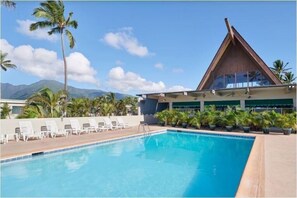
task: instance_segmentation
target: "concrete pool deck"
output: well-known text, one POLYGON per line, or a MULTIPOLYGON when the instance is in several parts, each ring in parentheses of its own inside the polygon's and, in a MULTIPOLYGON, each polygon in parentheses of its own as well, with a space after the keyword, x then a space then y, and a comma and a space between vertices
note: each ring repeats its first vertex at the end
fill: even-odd
MULTIPOLYGON (((256 192, 257 196, 274 197, 296 197, 296 134, 291 134, 289 137, 279 133, 272 133, 268 135, 265 135, 261 133, 251 133, 247 134, 240 132, 208 131, 207 132, 213 133, 238 135, 255 136, 258 143, 254 145, 252 153, 258 154, 258 156, 253 155, 254 159, 249 159, 246 169, 252 168, 254 169, 258 169, 258 172, 262 172, 259 179, 263 186, 255 189, 262 192, 256 192), (264 172, 260 171, 259 167, 259 147, 263 147, 263 167, 264 172)), ((0 148, 1 150, 1 159, 9 158, 23 155, 38 152, 80 145, 106 140, 113 139, 140 134, 137 127, 134 127, 121 130, 107 131, 96 133, 77 135, 71 135, 67 138, 63 137, 51 138, 47 138, 40 140, 31 140, 27 142, 19 141, 20 142, 10 141, 6 144, 1 144, 0 148)), ((250 179, 255 180, 255 175, 251 174, 247 169, 245 171, 242 178, 246 180, 241 182, 240 186, 247 185, 248 187, 251 183, 250 179)), ((150 126, 151 132, 159 130, 166 129, 169 127, 150 126)), ((189 129, 187 130, 200 132, 206 130, 197 130, 189 129)), ((170 128, 168 129, 181 130, 184 130, 180 128, 170 128)), ((254 189, 247 189, 250 191, 254 191, 254 189)), ((244 194, 236 194, 239 196, 244 194)))

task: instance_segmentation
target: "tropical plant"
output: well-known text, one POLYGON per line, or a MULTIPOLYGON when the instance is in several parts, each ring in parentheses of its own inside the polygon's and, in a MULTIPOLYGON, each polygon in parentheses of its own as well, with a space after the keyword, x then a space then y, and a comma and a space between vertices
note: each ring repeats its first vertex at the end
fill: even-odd
POLYGON ((98 114, 102 116, 107 116, 113 114, 115 110, 115 103, 112 98, 112 97, 105 95, 106 96, 102 96, 95 98, 95 100, 94 104, 96 104, 95 108, 94 106, 93 108, 97 109, 98 114))
POLYGON ((51 89, 47 88, 43 88, 35 94, 28 98, 27 101, 28 105, 33 106, 35 106, 42 115, 42 117, 59 117, 61 114, 61 108, 59 108, 63 105, 60 105, 61 99, 61 95, 63 95, 63 91, 61 91, 57 93, 53 93, 53 92, 51 89))
POLYGON ((176 126, 176 125, 178 121, 178 112, 176 110, 172 109, 173 110, 169 110, 167 116, 167 123, 172 125, 173 127, 176 126))
POLYGON ((131 106, 130 109, 131 112, 129 112, 133 115, 137 115, 138 113, 138 99, 139 98, 135 97, 128 96, 124 98, 124 100, 126 104, 126 105, 130 105, 131 106))
POLYGON ((242 126, 248 127, 252 125, 252 117, 250 112, 246 111, 240 111, 240 112, 238 116, 238 123, 241 127, 242 126))
POLYGON ((38 105, 32 106, 27 104, 23 109, 21 113, 21 114, 18 115, 17 118, 43 118, 45 114, 44 114, 42 106, 38 105))
POLYGON ((280 114, 278 117, 278 121, 277 119, 276 125, 277 127, 285 129, 286 128, 296 129, 296 112, 288 114, 280 114))
POLYGON ((8 0, 1 0, 1 5, 2 5, 9 8, 15 8, 16 7, 16 3, 14 1, 8 0))
POLYGON ((281 115, 281 114, 278 113, 273 110, 272 111, 268 111, 266 112, 270 115, 266 118, 270 120, 270 125, 273 126, 277 126, 277 123, 281 115))
POLYGON ((220 119, 220 112, 216 110, 215 106, 214 105, 210 105, 209 107, 208 105, 202 113, 201 116, 201 121, 202 125, 206 126, 209 125, 217 125, 215 124, 219 123, 220 119))
POLYGON ((292 72, 285 72, 282 79, 283 83, 288 84, 294 83, 293 82, 297 79, 296 78, 292 72))
POLYGON ((165 114, 167 114, 163 112, 165 111, 163 111, 155 113, 154 117, 158 119, 160 125, 164 126, 167 119, 167 118, 165 114))
POLYGON ((180 111, 182 112, 178 112, 178 122, 179 126, 181 124, 185 129, 189 123, 190 119, 190 112, 186 111, 180 111))
POLYGON ((8 104, 9 103, 4 103, 2 107, 1 108, 1 119, 6 119, 8 116, 10 119, 10 115, 9 117, 11 110, 8 104))
POLYGON ((65 55, 64 44, 64 34, 68 37, 70 48, 73 48, 75 44, 75 40, 72 34, 72 33, 67 29, 71 27, 77 29, 78 25, 77 21, 73 20, 72 19, 73 12, 70 12, 67 17, 64 16, 64 12, 65 8, 62 0, 55 1, 57 0, 48 0, 40 3, 40 7, 34 9, 33 15, 37 18, 40 18, 44 20, 40 21, 39 21, 30 25, 30 31, 34 31, 34 30, 46 28, 50 28, 49 35, 56 34, 60 34, 60 38, 63 58, 64 64, 64 90, 67 94, 67 64, 65 55))
POLYGON ((291 129, 296 130, 297 128, 297 113, 296 111, 289 114, 286 114, 287 120, 286 125, 285 123, 284 127, 293 128, 291 129))
POLYGON ((127 109, 125 101, 122 99, 118 101, 117 101, 115 105, 115 111, 116 115, 127 115, 128 111, 128 109, 127 109))
POLYGON ((0 55, 1 67, 2 70, 7 71, 8 68, 16 68, 16 65, 12 63, 11 64, 11 60, 7 60, 6 57, 8 55, 7 53, 3 53, 1 49, 0 51, 0 55))
POLYGON ((231 108, 233 107, 227 106, 227 109, 226 109, 224 114, 221 119, 223 120, 222 123, 225 126, 232 126, 232 127, 236 125, 238 125, 238 117, 235 110, 233 109, 231 108))
POLYGON ((251 118, 251 128, 256 131, 259 130, 260 130, 261 126, 260 120, 259 116, 260 116, 258 112, 252 111, 250 112, 251 118))
POLYGON ((74 97, 68 105, 68 112, 69 116, 74 117, 83 117, 90 116, 91 112, 91 102, 89 98, 78 98, 74 99, 74 97))
POLYGON ((266 111, 262 111, 264 112, 259 113, 256 118, 257 120, 257 122, 262 129, 264 133, 269 133, 269 128, 272 126, 273 122, 271 119, 271 115, 270 112, 266 111))
POLYGON ((278 59, 279 60, 274 61, 273 63, 273 67, 270 67, 270 68, 277 77, 279 80, 283 81, 283 77, 284 73, 288 71, 288 70, 292 68, 286 68, 289 63, 287 62, 284 66, 284 62, 283 61, 278 59))
POLYGON ((201 115, 200 111, 197 111, 192 118, 191 117, 190 124, 194 127, 199 129, 200 127, 201 129, 201 115))

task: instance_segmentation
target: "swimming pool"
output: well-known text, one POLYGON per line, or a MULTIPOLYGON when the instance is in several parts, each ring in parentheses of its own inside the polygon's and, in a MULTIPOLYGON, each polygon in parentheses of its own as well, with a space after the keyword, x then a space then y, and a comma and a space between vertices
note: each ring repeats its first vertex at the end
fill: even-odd
POLYGON ((35 197, 74 196, 95 196, 99 197, 106 196, 138 197, 153 196, 214 196, 218 197, 225 196, 235 196, 243 171, 253 144, 254 139, 237 136, 229 136, 179 132, 167 130, 163 133, 113 142, 55 153, 36 156, 31 159, 18 160, 1 164, 1 196, 35 197))

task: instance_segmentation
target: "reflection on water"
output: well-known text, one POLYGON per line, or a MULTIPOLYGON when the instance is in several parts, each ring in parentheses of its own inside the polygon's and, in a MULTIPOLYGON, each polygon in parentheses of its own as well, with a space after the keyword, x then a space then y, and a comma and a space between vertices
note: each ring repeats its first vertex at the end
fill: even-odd
POLYGON ((19 179, 22 179, 28 177, 28 171, 27 167, 22 164, 16 164, 16 165, 11 167, 7 167, 5 171, 1 171, 2 176, 5 177, 10 176, 15 177, 19 179))
POLYGON ((85 164, 88 162, 88 158, 87 155, 84 155, 77 157, 74 159, 69 159, 65 160, 65 165, 68 169, 70 171, 74 171, 80 168, 85 164))

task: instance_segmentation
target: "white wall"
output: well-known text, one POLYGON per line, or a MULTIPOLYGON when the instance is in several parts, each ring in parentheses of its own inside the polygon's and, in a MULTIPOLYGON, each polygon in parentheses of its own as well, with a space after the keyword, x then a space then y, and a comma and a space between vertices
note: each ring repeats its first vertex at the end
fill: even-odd
MULTIPOLYGON (((24 119, 10 119, 0 120, 0 134, 14 134, 15 132, 15 128, 19 127, 19 121, 31 121, 33 126, 34 131, 39 131, 41 130, 41 126, 45 126, 45 121, 48 120, 52 120, 56 121, 57 124, 60 129, 64 129, 64 125, 70 124, 70 119, 78 119, 79 122, 81 126, 82 127, 84 123, 89 123, 88 119, 90 118, 90 117, 77 117, 73 118, 63 118, 63 122, 60 118, 44 118, 24 119)), ((130 126, 138 126, 141 121, 144 121, 144 116, 139 115, 141 116, 109 116, 112 121, 116 121, 116 117, 122 117, 125 123, 126 123, 130 126)), ((92 118, 94 118, 97 122, 101 122, 103 121, 102 117, 91 117, 92 118)))

